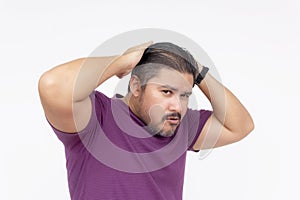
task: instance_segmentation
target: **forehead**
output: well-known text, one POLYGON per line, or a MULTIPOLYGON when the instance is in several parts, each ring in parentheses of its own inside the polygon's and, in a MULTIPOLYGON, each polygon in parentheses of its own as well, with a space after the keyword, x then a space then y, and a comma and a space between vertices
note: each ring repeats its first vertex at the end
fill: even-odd
POLYGON ((147 82, 150 83, 154 83, 158 85, 167 85, 176 88, 180 90, 191 90, 193 86, 193 78, 192 74, 184 73, 179 72, 175 70, 167 68, 163 68, 159 71, 158 75, 152 78, 147 82))

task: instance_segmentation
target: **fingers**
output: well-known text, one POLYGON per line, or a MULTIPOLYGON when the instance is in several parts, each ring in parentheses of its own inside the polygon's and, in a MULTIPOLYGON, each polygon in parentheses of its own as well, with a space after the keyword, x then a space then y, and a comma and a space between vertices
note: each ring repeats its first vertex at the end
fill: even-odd
POLYGON ((198 69, 200 72, 202 70, 203 66, 200 62, 197 61, 198 69))
POLYGON ((140 44, 136 46, 132 47, 125 51, 123 55, 130 53, 136 52, 138 55, 142 53, 146 48, 153 44, 153 41, 148 41, 148 42, 140 44))
POLYGON ((152 42, 154 41, 148 41, 148 42, 140 44, 129 49, 138 50, 144 50, 149 46, 154 43, 152 42))
POLYGON ((127 50, 116 60, 114 64, 118 66, 119 66, 120 71, 116 74, 118 78, 121 78, 125 76, 131 72, 133 68, 134 68, 141 58, 146 48, 153 44, 153 41, 148 41, 148 42, 140 44, 136 46, 132 47, 127 50))
POLYGON ((148 41, 148 42, 140 44, 140 45, 137 46, 141 48, 139 49, 145 49, 149 46, 153 44, 153 41, 148 41))

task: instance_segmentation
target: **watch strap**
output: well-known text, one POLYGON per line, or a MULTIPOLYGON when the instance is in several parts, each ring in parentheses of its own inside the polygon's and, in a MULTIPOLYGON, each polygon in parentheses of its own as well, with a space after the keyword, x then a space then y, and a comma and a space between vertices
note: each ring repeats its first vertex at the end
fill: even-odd
POLYGON ((209 68, 204 66, 203 67, 201 71, 198 75, 195 80, 195 84, 199 85, 203 79, 204 79, 206 75, 209 70, 209 68))

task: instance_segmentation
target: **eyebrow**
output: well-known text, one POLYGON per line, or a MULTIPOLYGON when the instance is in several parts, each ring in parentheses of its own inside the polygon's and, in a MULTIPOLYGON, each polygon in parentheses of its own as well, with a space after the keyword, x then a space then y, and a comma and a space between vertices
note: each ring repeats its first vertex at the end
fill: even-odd
POLYGON ((173 87, 169 85, 163 85, 159 86, 162 88, 166 88, 174 91, 178 91, 178 89, 173 87))
MULTIPOLYGON (((173 87, 169 85, 162 85, 159 87, 164 88, 166 88, 171 90, 174 91, 180 91, 178 89, 173 87)), ((193 93, 190 91, 184 91, 183 94, 191 95, 193 93)))

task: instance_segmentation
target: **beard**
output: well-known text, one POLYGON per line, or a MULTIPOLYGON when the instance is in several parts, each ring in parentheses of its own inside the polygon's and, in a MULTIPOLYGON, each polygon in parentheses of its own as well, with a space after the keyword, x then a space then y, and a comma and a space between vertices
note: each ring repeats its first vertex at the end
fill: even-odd
MULTIPOLYGON (((146 129, 151 135, 156 136, 165 137, 169 137, 173 136, 176 130, 180 123, 181 117, 180 113, 172 113, 164 115, 158 123, 154 123, 151 119, 150 123, 147 124, 146 129), (178 119, 178 123, 171 123, 167 120, 171 118, 175 118, 178 119)), ((150 113, 149 114, 150 116, 150 113)))
POLYGON ((144 109, 145 107, 143 104, 144 100, 144 96, 142 92, 142 94, 138 100, 138 105, 135 110, 136 111, 136 115, 143 121, 146 126, 144 127, 146 131, 148 131, 151 135, 161 137, 169 137, 173 136, 181 120, 181 114, 177 112, 176 112, 165 114, 163 110, 159 105, 153 106, 147 111, 144 109), (167 119, 177 119, 177 123, 172 123, 167 119), (159 119, 160 117, 160 120, 156 120, 159 119))
POLYGON ((177 127, 177 126, 173 128, 175 129, 164 130, 156 126, 157 127, 150 126, 146 127, 148 128, 148 132, 150 132, 153 136, 162 137, 172 137, 174 134, 177 127))

